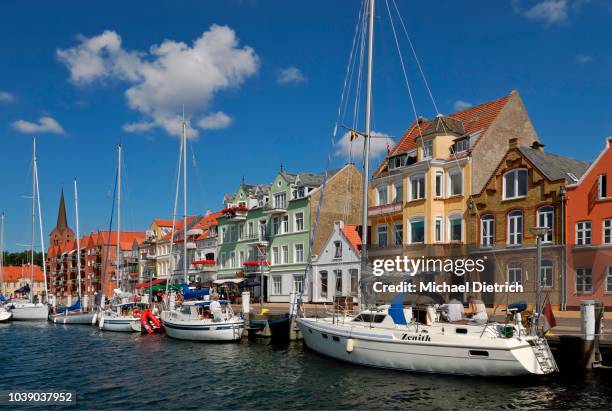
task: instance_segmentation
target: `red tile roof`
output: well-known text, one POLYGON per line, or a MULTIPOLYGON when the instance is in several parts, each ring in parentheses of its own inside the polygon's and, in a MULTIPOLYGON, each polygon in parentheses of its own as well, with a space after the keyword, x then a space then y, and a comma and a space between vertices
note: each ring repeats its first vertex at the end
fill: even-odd
POLYGON ((356 225, 345 224, 341 231, 344 235, 355 251, 357 255, 360 255, 360 251, 362 243, 361 237, 356 225))
MULTIPOLYGON (((3 282, 15 282, 23 278, 27 279, 31 278, 31 269, 29 264, 25 264, 21 266, 7 266, 3 267, 3 282)), ((35 282, 44 282, 43 273, 41 267, 35 264, 34 269, 34 278, 35 282)))
MULTIPOLYGON (((480 104, 469 108, 465 110, 453 113, 447 116, 461 121, 465 129, 466 133, 470 134, 488 129, 506 104, 513 92, 510 94, 495 100, 480 104)), ((417 138, 432 121, 425 119, 421 119, 418 124, 415 120, 403 135, 396 145, 392 149, 389 156, 392 156, 409 151, 417 147, 417 138)), ((386 158, 376 170, 375 175, 386 169, 386 158)))
POLYGON ((157 219, 153 221, 158 227, 172 227, 172 224, 173 220, 171 219, 157 219))
MULTIPOLYGON (((120 242, 120 246, 122 250, 127 250, 132 249, 133 244, 135 240, 139 244, 143 242, 146 236, 146 232, 127 232, 121 231, 119 237, 120 242)), ((110 234, 110 241, 108 241, 109 235, 109 231, 101 231, 99 234, 99 241, 104 245, 117 246, 117 232, 111 231, 110 234)))

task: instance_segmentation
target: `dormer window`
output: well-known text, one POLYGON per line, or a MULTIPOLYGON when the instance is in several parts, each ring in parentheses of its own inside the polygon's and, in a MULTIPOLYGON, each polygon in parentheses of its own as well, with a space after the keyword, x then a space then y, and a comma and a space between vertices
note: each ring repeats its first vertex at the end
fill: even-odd
POLYGON ((465 139, 457 140, 453 146, 453 152, 455 153, 459 153, 468 151, 469 147, 469 140, 470 139, 466 138, 465 139))
POLYGON ((525 197, 527 194, 527 188, 528 184, 527 179, 527 169, 516 169, 508 172, 503 176, 503 199, 512 199, 525 197))
POLYGON ((305 187, 303 186, 301 186, 294 189, 292 194, 294 199, 304 198, 305 196, 305 187))
POLYGON ((403 155, 392 157, 388 160, 388 166, 389 170, 392 170, 400 168, 406 165, 406 160, 407 156, 408 155, 404 154, 403 155))
POLYGON ((423 157, 424 159, 431 158, 433 155, 433 140, 431 140, 423 142, 423 157))

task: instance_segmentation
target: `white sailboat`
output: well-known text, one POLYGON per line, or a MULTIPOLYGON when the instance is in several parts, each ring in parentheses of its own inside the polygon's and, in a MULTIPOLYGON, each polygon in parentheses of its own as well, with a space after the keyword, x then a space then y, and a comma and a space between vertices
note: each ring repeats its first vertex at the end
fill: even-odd
POLYGON ((4 281, 4 222, 4 212, 2 212, 0 216, 0 322, 4 322, 9 321, 12 316, 12 312, 6 309, 4 305, 6 299, 4 295, 4 287, 3 289, 4 281))
MULTIPOLYGON (((514 324, 463 322, 443 322, 436 318, 435 311, 424 324, 412 316, 412 309, 404 309, 402 302, 364 310, 361 288, 358 293, 360 312, 354 316, 319 318, 298 318, 297 323, 307 346, 318 353, 354 364, 405 371, 486 376, 514 376, 530 374, 547 374, 557 370, 556 364, 545 339, 534 332, 529 333, 522 327, 519 309, 509 310, 514 319, 514 324)), ((369 0, 368 57, 365 117, 362 243, 367 245, 368 209, 369 143, 371 132, 371 112, 374 17, 375 0, 369 0)), ((361 287, 361 275, 367 265, 367 250, 365 245, 362 250, 362 268, 357 275, 361 287)))
MULTIPOLYGON (((121 258, 120 229, 121 175, 122 153, 122 147, 119 143, 118 148, 117 190, 117 238, 115 268, 116 277, 119 284, 119 288, 115 290, 111 303, 111 307, 104 309, 104 284, 102 284, 101 307, 101 311, 98 317, 100 329, 106 331, 133 332, 141 332, 141 326, 140 311, 144 308, 143 304, 136 304, 130 301, 133 296, 129 293, 122 289, 124 283, 120 269, 121 258)), ((111 233, 109 229, 109 243, 111 233)))
MULTIPOLYGON (((244 320, 235 314, 227 301, 219 301, 221 311, 211 312, 211 301, 185 301, 180 308, 163 311, 161 317, 167 336, 178 339, 202 341, 235 341, 241 338, 244 328, 244 320)), ((183 115, 181 148, 183 173, 183 265, 184 284, 188 284, 188 261, 187 220, 187 163, 186 159, 187 145, 187 123, 183 115)), ((177 179, 177 195, 179 181, 177 179)))
POLYGON ((24 320, 31 321, 46 320, 49 312, 48 304, 44 300, 47 295, 47 276, 45 260, 44 242, 39 188, 36 151, 36 140, 33 139, 32 179, 32 204, 31 259, 31 279, 29 296, 29 300, 15 300, 6 305, 12 312, 12 320, 24 320), (36 301, 34 297, 34 255, 35 223, 36 211, 38 211, 38 218, 40 233, 40 240, 42 253, 44 285, 44 295, 40 297, 42 301, 36 301))
POLYGON ((94 312, 84 312, 82 302, 81 254, 79 224, 78 200, 77 181, 75 177, 74 182, 75 211, 76 223, 76 249, 77 267, 78 299, 76 304, 71 307, 63 307, 62 312, 50 315, 48 320, 58 324, 84 324, 91 325, 94 317, 94 312))

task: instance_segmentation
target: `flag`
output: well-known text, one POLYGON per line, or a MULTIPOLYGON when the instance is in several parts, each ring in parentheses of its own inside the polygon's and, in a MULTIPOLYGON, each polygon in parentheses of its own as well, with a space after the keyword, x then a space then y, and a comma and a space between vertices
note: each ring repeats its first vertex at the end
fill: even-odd
POLYGON ((550 303, 548 303, 545 307, 543 314, 544 324, 544 332, 546 332, 556 326, 556 320, 553 313, 552 307, 550 303))
POLYGON ((352 141, 358 138, 359 136, 359 135, 356 131, 352 130, 350 130, 350 141, 352 141))
POLYGON ((387 150, 387 156, 390 156, 391 152, 391 149, 389 144, 389 140, 387 140, 386 148, 387 150))

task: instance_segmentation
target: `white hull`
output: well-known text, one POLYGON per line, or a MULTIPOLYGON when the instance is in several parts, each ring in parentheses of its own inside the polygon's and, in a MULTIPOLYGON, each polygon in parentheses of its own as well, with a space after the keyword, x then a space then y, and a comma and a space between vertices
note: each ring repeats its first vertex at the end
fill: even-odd
POLYGON ((95 313, 84 313, 77 312, 73 313, 67 313, 50 315, 48 320, 56 324, 85 324, 90 325, 92 324, 95 313))
POLYGON ((20 303, 15 305, 11 310, 12 314, 12 320, 19 321, 38 321, 47 320, 49 311, 47 304, 37 303, 20 303))
POLYGON ((406 371, 483 376, 517 376, 531 374, 544 374, 550 372, 542 369, 533 348, 525 338, 490 338, 485 332, 481 338, 473 337, 455 338, 450 332, 455 332, 454 327, 448 324, 445 335, 443 329, 441 335, 431 328, 429 333, 416 333, 415 327, 393 330, 382 330, 373 328, 334 324, 330 321, 303 318, 298 320, 298 325, 308 347, 321 354, 347 362, 367 366, 406 371))
POLYGON ((140 318, 129 317, 115 316, 111 316, 103 315, 100 321, 99 328, 104 331, 127 332, 135 332, 140 330, 135 328, 134 322, 140 325, 140 318))
POLYGON ((191 321, 187 322, 181 321, 165 320, 163 323, 166 334, 172 338, 185 340, 204 341, 235 341, 240 340, 244 329, 244 321, 240 321, 219 322, 215 323, 208 321, 191 321))
POLYGON ((0 308, 0 322, 6 322, 10 320, 12 316, 12 314, 11 312, 4 309, 5 308, 0 308))

